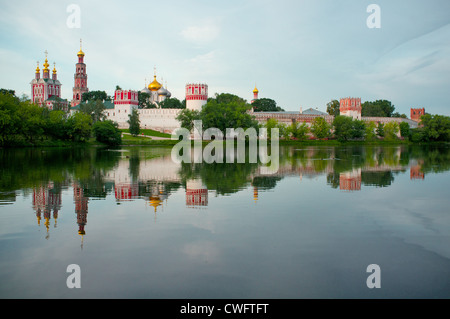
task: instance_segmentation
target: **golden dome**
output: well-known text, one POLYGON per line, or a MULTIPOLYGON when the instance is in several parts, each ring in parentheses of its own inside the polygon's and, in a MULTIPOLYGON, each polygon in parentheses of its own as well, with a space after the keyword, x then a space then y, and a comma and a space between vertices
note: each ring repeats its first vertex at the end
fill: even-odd
POLYGON ((148 89, 152 91, 158 91, 162 86, 156 79, 156 75, 154 75, 154 78, 153 82, 152 82, 148 85, 148 89))
POLYGON ((254 88, 253 93, 255 93, 255 94, 260 92, 258 90, 255 85, 255 90, 254 88))
POLYGON ((40 73, 39 63, 37 63, 36 73, 40 73))
POLYGON ((57 72, 55 62, 54 64, 54 68, 52 72, 54 73, 52 74, 56 74, 57 72))
POLYGON ((80 49, 80 50, 77 54, 77 56, 85 56, 84 52, 80 49))
POLYGON ((48 72, 50 70, 48 68, 49 66, 47 58, 46 57, 44 64, 43 63, 44 69, 43 68, 44 72, 48 72))

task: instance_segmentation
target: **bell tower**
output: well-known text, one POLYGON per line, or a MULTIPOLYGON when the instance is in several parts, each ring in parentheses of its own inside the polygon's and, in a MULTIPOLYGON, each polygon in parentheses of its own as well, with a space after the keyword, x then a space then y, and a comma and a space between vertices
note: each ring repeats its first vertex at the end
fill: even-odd
POLYGON ((86 65, 84 62, 84 58, 85 54, 82 50, 82 41, 80 38, 80 50, 77 54, 78 58, 78 62, 76 65, 76 71, 74 77, 73 97, 72 102, 72 107, 79 105, 82 99, 82 94, 89 91, 87 86, 87 82, 86 65))

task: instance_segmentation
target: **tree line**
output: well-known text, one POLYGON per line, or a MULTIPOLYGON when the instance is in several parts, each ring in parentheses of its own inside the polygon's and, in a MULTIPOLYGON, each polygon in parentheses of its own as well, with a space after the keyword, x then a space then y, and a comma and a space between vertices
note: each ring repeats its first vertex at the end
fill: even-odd
POLYGON ((13 90, 0 89, 0 146, 45 145, 51 145, 58 144, 58 142, 83 143, 87 141, 92 137, 101 142, 111 145, 119 145, 121 142, 121 133, 116 123, 106 120, 103 113, 104 106, 101 100, 92 100, 87 103, 83 103, 80 108, 80 112, 75 112, 71 114, 62 110, 51 110, 46 107, 42 107, 27 100, 22 100, 18 98, 13 90))

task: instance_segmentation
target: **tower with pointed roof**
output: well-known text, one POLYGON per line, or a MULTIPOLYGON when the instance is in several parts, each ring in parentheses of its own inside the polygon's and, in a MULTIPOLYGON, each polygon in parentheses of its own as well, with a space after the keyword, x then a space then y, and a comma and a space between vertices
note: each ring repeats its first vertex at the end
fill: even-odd
POLYGON ((82 94, 89 91, 87 86, 87 82, 86 65, 84 62, 84 58, 85 54, 82 50, 82 42, 80 38, 80 50, 77 54, 78 59, 78 63, 76 65, 76 71, 74 75, 74 83, 73 92, 72 107, 76 106, 81 103, 82 98, 82 94))

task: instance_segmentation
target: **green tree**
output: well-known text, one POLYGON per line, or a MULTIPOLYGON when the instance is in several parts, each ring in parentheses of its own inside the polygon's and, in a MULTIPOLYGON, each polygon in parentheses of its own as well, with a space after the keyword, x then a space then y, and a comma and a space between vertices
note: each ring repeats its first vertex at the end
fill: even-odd
POLYGON ((80 112, 87 114, 92 118, 93 123, 106 119, 106 117, 104 113, 105 107, 105 106, 102 101, 103 100, 96 99, 95 100, 91 100, 86 103, 80 103, 80 112))
POLYGON ((180 111, 180 112, 176 118, 180 123, 181 127, 185 128, 191 132, 194 127, 194 121, 196 120, 200 120, 200 112, 196 110, 184 109, 180 111))
POLYGON ((310 131, 315 137, 319 139, 328 138, 330 135, 330 131, 331 127, 326 121, 323 117, 317 117, 313 120, 312 125, 310 131))
POLYGON ((328 103, 327 104, 327 108, 326 110, 329 115, 336 116, 340 115, 340 102, 337 100, 333 100, 328 103))
POLYGON ((409 123, 405 122, 401 122, 399 125, 400 133, 403 138, 408 139, 410 138, 411 133, 411 129, 409 123))
POLYGON ((365 139, 370 141, 376 139, 376 130, 377 126, 376 126, 375 122, 371 121, 370 122, 366 124, 365 131, 365 139))
POLYGON ((384 125, 384 136, 385 140, 395 140, 398 138, 397 135, 399 131, 399 124, 396 122, 389 122, 384 125))
POLYGON ((305 123, 293 122, 289 127, 290 132, 292 137, 299 140, 305 140, 309 131, 309 128, 307 124, 305 123))
POLYGON ((186 107, 185 105, 183 106, 182 102, 176 98, 166 98, 166 99, 160 102, 159 104, 160 108, 181 109, 182 109, 186 107))
POLYGON ((67 138, 67 115, 65 111, 59 110, 52 110, 48 115, 45 120, 45 134, 55 139, 63 140, 67 138))
POLYGON ((105 91, 102 91, 98 90, 96 91, 92 91, 86 92, 82 94, 82 102, 90 101, 94 100, 98 100, 102 101, 102 102, 106 100, 110 100, 110 98, 105 91))
POLYGON ((121 132, 118 128, 118 124, 110 120, 100 121, 96 122, 93 126, 94 135, 97 141, 104 143, 110 146, 115 146, 120 145, 122 141, 121 132))
POLYGON ((19 101, 11 91, 15 92, 11 90, 0 89, 0 145, 4 145, 8 144, 15 139, 16 134, 20 134, 19 129, 20 119, 18 115, 18 111, 22 103, 19 102, 19 101))
POLYGON ((150 102, 151 95, 148 93, 138 91, 138 104, 139 108, 145 108, 147 109, 154 108, 158 107, 156 105, 150 102))
POLYGON ((133 108, 131 114, 128 115, 129 119, 127 122, 129 125, 129 129, 130 133, 134 136, 136 136, 139 134, 140 130, 140 122, 138 110, 135 108, 133 108))
POLYGON ((380 122, 379 122, 376 129, 376 134, 380 137, 384 137, 384 124, 380 122))
POLYGON ((76 112, 67 119, 67 133, 69 138, 74 141, 80 141, 82 142, 87 140, 90 138, 92 129, 92 120, 91 116, 82 112, 76 112))
POLYGON ((362 108, 361 112, 362 116, 367 117, 391 117, 395 109, 395 107, 390 101, 386 100, 377 100, 372 102, 368 101, 362 103, 361 108, 362 108))
POLYGON ((337 115, 334 119, 332 124, 334 128, 334 134, 338 140, 342 141, 346 141, 352 138, 353 120, 351 117, 341 115, 337 115))
POLYGON ((434 115, 426 114, 421 117, 421 121, 423 138, 426 141, 450 141, 450 117, 441 115, 434 115))
POLYGON ((252 105, 254 112, 277 112, 284 111, 281 107, 277 106, 277 104, 274 100, 267 98, 260 98, 262 99, 257 99, 253 101, 252 105))

